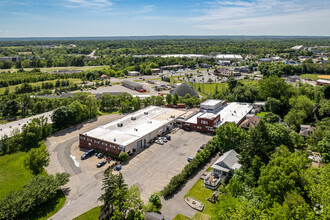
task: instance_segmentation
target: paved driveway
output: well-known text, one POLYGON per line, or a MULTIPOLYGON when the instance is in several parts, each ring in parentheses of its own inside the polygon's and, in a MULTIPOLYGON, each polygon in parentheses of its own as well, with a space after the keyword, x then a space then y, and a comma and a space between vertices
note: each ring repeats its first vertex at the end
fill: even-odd
MULTIPOLYGON (((51 160, 50 164, 47 168, 47 172, 51 174, 58 172, 67 172, 71 174, 70 181, 66 186, 69 190, 66 203, 61 210, 52 217, 52 219, 71 219, 81 214, 98 205, 100 205, 97 200, 102 193, 102 183, 103 173, 107 166, 100 168, 96 168, 96 164, 101 160, 94 157, 81 161, 80 157, 82 154, 78 147, 78 134, 123 116, 117 115, 101 116, 96 120, 67 130, 48 139, 47 146, 51 153, 51 160)), ((163 145, 154 144, 141 152, 131 159, 127 164, 123 166, 122 172, 126 183, 130 185, 136 184, 140 189, 142 199, 146 202, 152 193, 162 190, 172 177, 180 172, 187 163, 187 157, 195 155, 198 148, 213 137, 195 132, 186 132, 182 130, 178 130, 175 134, 172 134, 172 140, 163 145)))

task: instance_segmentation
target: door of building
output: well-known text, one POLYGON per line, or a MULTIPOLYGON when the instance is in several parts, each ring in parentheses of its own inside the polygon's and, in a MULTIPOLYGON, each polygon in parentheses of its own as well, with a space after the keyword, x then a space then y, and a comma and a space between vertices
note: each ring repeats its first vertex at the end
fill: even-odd
POLYGON ((139 140, 137 143, 137 149, 143 148, 142 147, 142 140, 139 140))

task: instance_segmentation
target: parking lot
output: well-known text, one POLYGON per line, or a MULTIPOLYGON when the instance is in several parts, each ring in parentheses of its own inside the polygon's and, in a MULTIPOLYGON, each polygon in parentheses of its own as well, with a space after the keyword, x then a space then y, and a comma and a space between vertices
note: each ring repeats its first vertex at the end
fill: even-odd
POLYGON ((187 132, 180 129, 175 134, 171 134, 171 140, 163 145, 155 144, 151 145, 150 147, 134 157, 127 165, 123 166, 122 172, 126 183, 132 185, 136 184, 140 189, 142 198, 146 203, 152 193, 162 190, 169 182, 171 178, 181 172, 184 167, 187 163, 187 157, 196 155, 198 148, 212 138, 212 136, 207 135, 196 132, 187 132))

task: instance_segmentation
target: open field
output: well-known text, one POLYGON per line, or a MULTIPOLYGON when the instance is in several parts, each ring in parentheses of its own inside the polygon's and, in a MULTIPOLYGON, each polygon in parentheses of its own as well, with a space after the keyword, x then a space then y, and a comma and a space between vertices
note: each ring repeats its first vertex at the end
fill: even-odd
MULTIPOLYGON (((9 88, 10 93, 15 91, 15 87, 18 87, 22 84, 17 84, 19 85, 13 85, 8 87, 4 87, 0 88, 0 93, 2 93, 7 89, 5 88, 9 88)), ((34 83, 29 83, 33 86, 37 86, 37 85, 41 87, 42 83, 46 83, 46 82, 50 83, 54 83, 54 85, 57 80, 50 80, 48 81, 42 81, 34 83)), ((82 82, 80 79, 68 79, 71 83, 75 83, 78 84, 82 82)))
POLYGON ((24 167, 23 163, 24 159, 27 154, 26 152, 17 152, 19 153, 15 153, 7 155, 0 156, 0 199, 1 199, 7 195, 10 191, 14 190, 18 190, 20 189, 29 182, 33 175, 24 167))
MULTIPOLYGON (((45 67, 39 68, 42 72, 45 71, 49 72, 57 70, 61 70, 65 69, 72 70, 80 70, 84 71, 89 70, 102 70, 103 68, 107 68, 108 66, 75 66, 70 66, 66 67, 45 67)), ((12 69, 4 69, 0 70, 0 72, 5 71, 9 71, 13 72, 19 70, 14 68, 12 69)), ((24 68, 25 71, 30 71, 34 68, 24 68)))

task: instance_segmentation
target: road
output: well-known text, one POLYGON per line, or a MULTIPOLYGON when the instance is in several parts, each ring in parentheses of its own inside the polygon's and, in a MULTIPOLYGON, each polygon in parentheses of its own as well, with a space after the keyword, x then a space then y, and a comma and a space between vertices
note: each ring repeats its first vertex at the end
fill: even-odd
POLYGON ((53 112, 54 111, 50 111, 45 113, 44 113, 33 116, 27 118, 21 119, 8 123, 1 125, 0 126, 0 138, 5 135, 10 136, 12 132, 14 129, 18 129, 21 130, 24 125, 27 124, 33 120, 31 119, 38 118, 43 116, 47 118, 48 118, 48 122, 51 123, 51 118, 50 118, 53 112))

